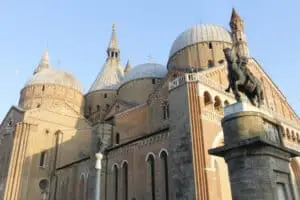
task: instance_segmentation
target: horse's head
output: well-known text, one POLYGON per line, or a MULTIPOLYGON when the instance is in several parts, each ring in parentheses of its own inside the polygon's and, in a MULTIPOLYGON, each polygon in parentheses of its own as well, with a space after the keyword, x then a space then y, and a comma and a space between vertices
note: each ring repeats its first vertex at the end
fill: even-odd
POLYGON ((225 58, 227 61, 228 62, 232 62, 233 58, 232 60, 232 50, 229 48, 224 48, 223 50, 225 57, 225 58))

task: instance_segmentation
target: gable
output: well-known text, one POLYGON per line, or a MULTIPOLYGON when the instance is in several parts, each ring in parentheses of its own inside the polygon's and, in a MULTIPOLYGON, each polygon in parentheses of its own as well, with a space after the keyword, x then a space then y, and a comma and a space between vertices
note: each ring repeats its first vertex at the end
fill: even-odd
POLYGON ((117 99, 115 103, 110 109, 108 113, 106 114, 105 119, 107 119, 113 116, 126 110, 134 107, 135 105, 131 103, 127 102, 123 100, 117 99))
POLYGON ((23 110, 17 107, 13 106, 12 106, 7 113, 2 122, 0 126, 0 135, 2 136, 6 134, 12 134, 14 130, 15 125, 19 122, 23 120, 24 112, 23 110))

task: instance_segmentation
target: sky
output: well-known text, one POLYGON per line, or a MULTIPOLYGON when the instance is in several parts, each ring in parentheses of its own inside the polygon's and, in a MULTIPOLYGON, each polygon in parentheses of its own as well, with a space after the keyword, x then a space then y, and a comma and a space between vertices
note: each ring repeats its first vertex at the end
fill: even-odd
POLYGON ((112 24, 115 23, 121 51, 121 61, 124 66, 129 58, 133 66, 147 62, 151 56, 151 61, 166 65, 170 48, 177 36, 186 29, 193 25, 203 23, 219 24, 229 29, 229 22, 232 8, 235 7, 244 20, 247 38, 251 56, 256 58, 284 94, 296 112, 300 114, 300 96, 298 88, 300 84, 300 28, 299 24, 300 14, 299 10, 300 4, 299 0, 276 1, 272 0, 183 0, 84 0, 0 0, 0 89, 1 93, 0 116, 0 121, 4 118, 11 105, 17 105, 20 91, 31 76, 44 51, 48 46, 50 61, 56 68, 70 72, 78 78, 87 92, 105 61, 106 55, 105 51, 110 38, 112 24))

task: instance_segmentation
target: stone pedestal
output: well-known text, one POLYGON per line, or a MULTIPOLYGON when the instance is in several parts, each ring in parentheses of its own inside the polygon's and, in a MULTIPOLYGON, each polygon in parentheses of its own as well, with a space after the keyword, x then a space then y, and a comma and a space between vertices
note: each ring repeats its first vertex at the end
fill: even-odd
POLYGON ((247 105, 247 111, 244 111, 245 107, 241 102, 228 107, 225 111, 225 116, 222 121, 222 125, 224 136, 224 146, 209 150, 210 154, 223 157, 228 165, 231 187, 233 200, 243 200, 247 199, 256 200, 294 200, 295 196, 292 191, 292 186, 289 165, 290 158, 299 155, 297 152, 287 148, 282 144, 281 133, 282 129, 278 122, 269 117, 256 108, 251 109, 252 106, 247 105))

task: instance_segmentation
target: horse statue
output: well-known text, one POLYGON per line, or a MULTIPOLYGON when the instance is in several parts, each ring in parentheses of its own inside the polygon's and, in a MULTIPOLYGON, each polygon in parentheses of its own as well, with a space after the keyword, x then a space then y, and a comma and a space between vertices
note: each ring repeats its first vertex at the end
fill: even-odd
POLYGON ((255 106, 260 107, 263 103, 264 98, 263 96, 263 92, 260 81, 247 69, 248 58, 244 56, 240 56, 235 54, 234 51, 229 48, 225 48, 223 51, 227 62, 227 66, 229 85, 227 89, 225 91, 229 93, 231 89, 236 99, 239 103, 241 101, 241 97, 240 92, 245 94, 253 106, 255 106))

